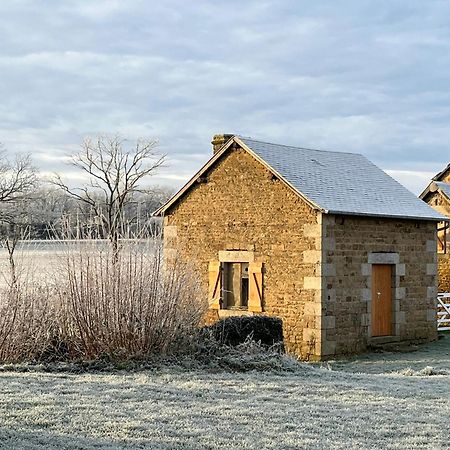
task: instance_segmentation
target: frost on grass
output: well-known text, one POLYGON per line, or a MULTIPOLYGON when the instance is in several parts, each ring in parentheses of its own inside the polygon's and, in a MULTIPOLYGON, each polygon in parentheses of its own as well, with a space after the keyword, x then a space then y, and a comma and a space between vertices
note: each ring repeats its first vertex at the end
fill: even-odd
POLYGON ((398 372, 399 375, 410 376, 429 376, 446 375, 450 375, 450 371, 444 370, 436 369, 430 366, 426 366, 426 367, 420 370, 414 370, 410 368, 405 369, 398 372))
POLYGON ((408 346, 401 346, 397 350, 368 353, 356 356, 346 361, 338 361, 330 362, 331 367, 335 370, 339 370, 374 374, 381 373, 400 373, 406 375, 426 376, 439 374, 446 375, 450 370, 450 333, 442 333, 438 341, 416 346, 412 345, 408 346))
POLYGON ((400 371, 410 368, 419 372, 427 366, 435 366, 439 356, 433 349, 437 348, 442 356, 439 370, 450 371, 449 359, 450 339, 445 339, 408 354, 377 354, 346 363, 341 362, 338 370, 328 370, 313 365, 299 364, 297 370, 246 371, 206 370, 200 367, 162 366, 155 371, 74 374, 70 373, 18 372, 0 372, 0 448, 94 449, 303 449, 446 449, 450 440, 448 418, 450 414, 450 375, 424 376, 407 376, 400 371), (367 361, 371 361, 371 373, 357 373, 367 371, 367 361))

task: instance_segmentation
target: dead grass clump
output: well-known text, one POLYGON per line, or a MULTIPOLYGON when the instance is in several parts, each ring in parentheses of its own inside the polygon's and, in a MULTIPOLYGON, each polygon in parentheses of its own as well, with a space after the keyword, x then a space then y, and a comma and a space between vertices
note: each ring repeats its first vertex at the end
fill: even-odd
POLYGON ((207 367, 212 368, 216 367, 224 370, 236 372, 259 371, 296 371, 301 366, 297 360, 285 354, 280 344, 269 347, 263 345, 259 342, 249 339, 248 341, 234 346, 220 346, 213 352, 210 351, 208 357, 199 358, 207 367))
MULTIPOLYGON (((236 372, 259 371, 291 371, 298 370, 300 366, 298 361, 285 353, 282 339, 281 320, 262 316, 253 317, 254 321, 228 320, 220 321, 213 325, 202 328, 199 332, 194 359, 203 369, 212 370, 217 369, 236 372), (257 332, 252 328, 262 328, 257 332)), ((243 319, 237 317, 233 319, 243 319)))

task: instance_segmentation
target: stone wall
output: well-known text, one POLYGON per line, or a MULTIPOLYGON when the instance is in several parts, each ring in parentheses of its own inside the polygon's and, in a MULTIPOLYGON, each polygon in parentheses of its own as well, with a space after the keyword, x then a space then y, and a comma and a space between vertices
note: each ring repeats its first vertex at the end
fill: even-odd
MULTIPOLYGON (((255 260, 264 263, 263 289, 264 293, 263 314, 278 316, 283 319, 285 341, 288 350, 304 357, 312 357, 320 351, 321 315, 320 292, 316 276, 320 275, 321 239, 320 215, 280 180, 242 149, 234 149, 223 157, 207 175, 207 182, 197 183, 165 217, 165 248, 168 253, 178 250, 181 255, 195 266, 200 281, 206 289, 208 281, 208 262, 218 260, 220 251, 249 251, 254 253, 255 260)), ((215 318, 218 313, 211 311, 215 318)))
MULTIPOLYGON (((449 253, 445 254, 438 254, 438 292, 450 292, 450 254, 449 253)), ((450 241, 449 243, 449 252, 450 250, 450 241)))
POLYGON ((432 340, 436 338, 435 298, 437 289, 436 272, 436 240, 435 236, 436 224, 432 222, 368 218, 348 216, 334 216, 330 215, 323 218, 323 230, 324 240, 323 259, 328 275, 323 277, 323 309, 322 354, 327 355, 360 352, 365 350, 371 339, 371 265, 375 262, 392 264, 394 268, 393 292, 394 306, 394 319, 393 328, 399 339, 415 341, 422 340, 432 340))

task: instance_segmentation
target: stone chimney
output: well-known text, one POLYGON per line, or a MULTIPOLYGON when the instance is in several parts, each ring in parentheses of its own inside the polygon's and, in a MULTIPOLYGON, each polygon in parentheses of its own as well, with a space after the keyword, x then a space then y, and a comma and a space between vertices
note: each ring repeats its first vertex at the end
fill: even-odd
POLYGON ((233 134, 217 134, 213 136, 211 143, 213 147, 213 154, 216 154, 222 147, 226 142, 234 136, 233 134))

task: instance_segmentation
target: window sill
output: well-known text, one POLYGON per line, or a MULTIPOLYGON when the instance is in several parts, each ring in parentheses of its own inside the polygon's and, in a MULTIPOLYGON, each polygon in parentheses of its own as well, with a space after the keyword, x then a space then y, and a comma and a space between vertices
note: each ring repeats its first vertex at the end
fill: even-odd
POLYGON ((253 316, 254 314, 253 312, 249 311, 246 309, 219 309, 218 312, 219 318, 233 317, 236 316, 253 316))

